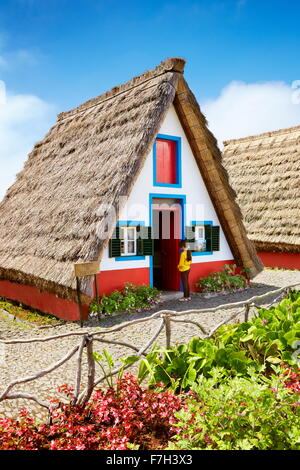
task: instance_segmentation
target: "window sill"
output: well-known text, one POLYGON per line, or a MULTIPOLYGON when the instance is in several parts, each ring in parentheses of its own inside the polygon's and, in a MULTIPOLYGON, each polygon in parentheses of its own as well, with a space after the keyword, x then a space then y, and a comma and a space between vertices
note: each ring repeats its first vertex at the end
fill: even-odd
POLYGON ((191 252, 192 256, 198 256, 207 255, 211 255, 214 253, 211 251, 207 251, 203 252, 191 252))
POLYGON ((153 186, 160 187, 167 187, 178 188, 182 188, 182 184, 180 183, 160 183, 155 181, 153 184, 153 186))

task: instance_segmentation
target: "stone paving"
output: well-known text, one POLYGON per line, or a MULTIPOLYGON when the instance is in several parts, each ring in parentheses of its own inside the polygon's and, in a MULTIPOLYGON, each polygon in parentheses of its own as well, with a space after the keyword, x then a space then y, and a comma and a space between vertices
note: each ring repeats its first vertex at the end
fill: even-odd
MULTIPOLYGON (((257 276, 249 289, 226 295, 220 295, 207 299, 195 294, 190 302, 180 302, 176 299, 168 300, 156 306, 152 310, 131 315, 123 314, 112 317, 107 317, 99 322, 96 318, 92 318, 84 324, 82 329, 77 322, 71 323, 63 323, 58 326, 42 328, 19 322, 15 322, 0 311, 0 339, 15 339, 50 336, 64 333, 85 331, 89 332, 102 331, 126 321, 149 316, 162 309, 179 311, 195 309, 214 308, 228 303, 237 302, 298 282, 300 288, 300 271, 266 270, 257 276)), ((80 341, 80 336, 64 338, 43 343, 5 345, 4 349, 0 347, 0 393, 11 382, 17 378, 30 375, 49 366, 60 359, 80 341)), ((17 386, 12 390, 34 394, 45 400, 55 395, 56 387, 65 383, 74 386, 77 362, 76 355, 58 369, 47 375, 37 380, 17 386)), ((161 320, 154 319, 148 322, 138 324, 105 336, 113 340, 126 341, 138 347, 142 347, 153 335, 161 320)), ((38 419, 44 420, 47 414, 38 404, 28 400, 20 399, 16 400, 7 400, 0 403, 0 414, 9 417, 16 416, 20 408, 25 407, 33 412, 38 419)), ((237 309, 230 309, 212 313, 194 314, 184 317, 198 321, 209 331, 224 319, 229 317, 237 309)), ((196 325, 181 323, 172 323, 172 344, 183 343, 200 333, 196 325)), ((100 352, 105 347, 116 359, 135 353, 131 350, 122 346, 103 344, 94 342, 95 349, 100 352)), ((156 340, 157 344, 165 345, 165 334, 164 329, 156 340)), ((84 354, 83 365, 83 386, 86 380, 86 357, 84 354)), ((263 305, 269 304, 272 300, 272 295, 263 301, 263 305)), ((243 321, 243 313, 233 321, 243 321)), ((101 376, 99 367, 97 376, 101 376)))

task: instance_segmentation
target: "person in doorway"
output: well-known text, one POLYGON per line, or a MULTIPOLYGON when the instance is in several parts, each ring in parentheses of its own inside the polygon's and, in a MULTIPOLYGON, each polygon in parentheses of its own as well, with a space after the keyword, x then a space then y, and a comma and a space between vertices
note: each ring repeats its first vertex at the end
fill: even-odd
POLYGON ((190 294, 189 279, 190 267, 192 260, 192 258, 191 251, 187 249, 185 240, 181 240, 179 245, 180 249, 180 258, 178 266, 183 287, 184 293, 183 297, 178 300, 181 301, 187 301, 191 300, 190 294))

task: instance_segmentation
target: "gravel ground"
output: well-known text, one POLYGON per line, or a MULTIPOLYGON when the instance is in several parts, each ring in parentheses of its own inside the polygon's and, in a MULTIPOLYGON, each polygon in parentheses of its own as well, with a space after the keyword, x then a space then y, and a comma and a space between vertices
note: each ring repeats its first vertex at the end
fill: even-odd
MULTIPOLYGON (((211 308, 229 303, 242 301, 288 285, 300 282, 300 271, 285 271, 265 270, 257 276, 249 289, 226 295, 220 295, 207 299, 195 294, 190 302, 178 302, 178 300, 167 300, 150 311, 129 315, 121 314, 110 318, 106 317, 99 323, 96 318, 89 319, 81 330, 79 323, 65 323, 60 326, 41 328, 19 322, 14 322, 0 311, 0 339, 14 339, 38 337, 61 334, 68 332, 76 332, 85 331, 89 332, 102 331, 126 321, 149 316, 155 312, 163 309, 181 311, 185 310, 211 308)), ((80 341, 78 336, 41 343, 6 345, 0 349, 0 394, 10 382, 17 378, 30 375, 44 369, 60 359, 80 341)), ((37 380, 14 387, 13 392, 21 391, 33 394, 45 400, 54 395, 57 386, 67 383, 74 386, 77 363, 76 354, 58 369, 37 380)), ((104 336, 113 340, 126 341, 138 347, 145 345, 158 327, 160 320, 156 318, 152 321, 134 325, 120 331, 104 336)), ((42 407, 32 401, 21 399, 4 401, 0 403, 0 414, 9 417, 16 416, 20 408, 25 407, 33 412, 38 419, 43 421, 47 415, 42 407)), ((184 318, 196 320, 202 324, 206 329, 210 330, 237 309, 232 309, 198 315, 194 314, 184 318)), ((194 324, 172 323, 172 344, 182 343, 199 334, 199 330, 194 324)), ((104 345, 96 342, 94 348, 100 352, 104 347, 116 358, 135 353, 129 349, 116 345, 104 345)), ((164 330, 157 339, 157 344, 165 345, 165 335, 164 330)), ((84 355, 83 366, 83 379, 86 379, 86 358, 84 355)), ((271 296, 263 301, 264 305, 268 304, 275 298, 271 296)), ((235 321, 243 321, 243 314, 240 314, 235 321)))

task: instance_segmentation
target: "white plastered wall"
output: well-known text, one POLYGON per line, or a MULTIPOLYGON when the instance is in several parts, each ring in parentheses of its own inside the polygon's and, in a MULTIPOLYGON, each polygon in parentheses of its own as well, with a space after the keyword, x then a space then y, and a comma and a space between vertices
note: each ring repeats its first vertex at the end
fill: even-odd
MULTIPOLYGON (((182 188, 166 187, 153 186, 153 154, 152 149, 147 157, 143 168, 135 184, 124 208, 121 212, 120 220, 143 221, 147 227, 149 224, 149 194, 176 195, 182 195, 186 196, 186 215, 185 217, 186 225, 190 225, 192 220, 203 221, 212 221, 214 225, 220 225, 218 218, 204 183, 190 146, 184 132, 173 105, 172 105, 168 112, 164 121, 160 129, 159 134, 181 137, 182 188)), ((150 267, 149 255, 142 260, 127 260, 117 261, 113 258, 109 258, 109 251, 107 246, 101 262, 101 271, 150 267)), ((217 251, 210 255, 193 256, 193 263, 202 263, 234 259, 232 253, 223 232, 222 227, 220 228, 220 251, 217 251)))

